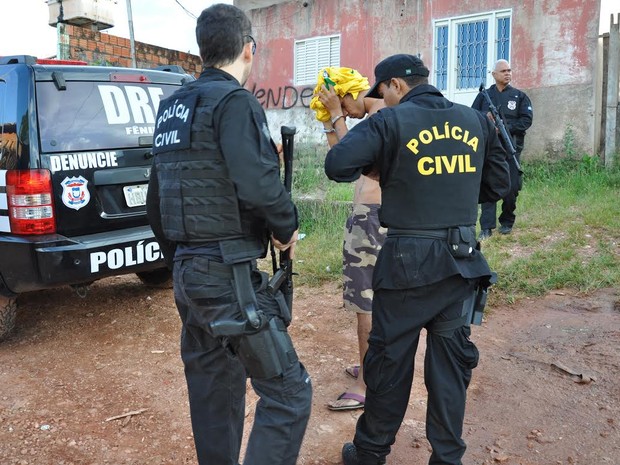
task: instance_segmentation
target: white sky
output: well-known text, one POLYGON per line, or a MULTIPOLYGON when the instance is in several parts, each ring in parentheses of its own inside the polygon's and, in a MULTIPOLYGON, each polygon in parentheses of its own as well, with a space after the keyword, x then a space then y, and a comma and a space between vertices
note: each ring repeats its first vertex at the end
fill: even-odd
MULTIPOLYGON (((196 17, 203 9, 219 0, 213 0, 131 0, 134 40, 171 49, 198 54, 198 49, 195 39, 195 18, 186 13, 179 3, 196 17)), ((0 0, 3 4, 2 12, 0 16, 0 56, 26 54, 42 57, 56 56, 56 29, 48 25, 49 11, 46 0, 0 0)), ((115 0, 115 27, 105 30, 111 34, 126 38, 130 38, 126 0, 115 0)), ((600 32, 609 32, 610 14, 620 12, 620 0, 602 0, 601 13, 600 32)), ((232 0, 220 0, 219 2, 232 4, 232 0)))
POLYGON ((601 0, 601 15, 600 22, 599 33, 609 32, 610 28, 610 18, 611 14, 615 14, 615 18, 614 22, 617 23, 618 21, 618 13, 620 13, 620 0, 601 0))
MULTIPOLYGON (((215 3, 224 3, 233 4, 232 0, 169 0, 131 0, 131 5, 134 40, 171 49, 198 54, 195 33, 196 18, 202 10, 215 3), (185 12, 179 3, 189 11, 194 17, 185 12)), ((56 28, 49 26, 49 9, 46 0, 1 0, 3 9, 0 18, 0 56, 28 54, 43 58, 53 56, 57 53, 56 45, 57 39, 56 28)), ((130 39, 127 5, 126 0, 114 0, 114 27, 107 29, 102 32, 130 39)), ((81 0, 81 4, 86 4, 88 0, 81 0)))

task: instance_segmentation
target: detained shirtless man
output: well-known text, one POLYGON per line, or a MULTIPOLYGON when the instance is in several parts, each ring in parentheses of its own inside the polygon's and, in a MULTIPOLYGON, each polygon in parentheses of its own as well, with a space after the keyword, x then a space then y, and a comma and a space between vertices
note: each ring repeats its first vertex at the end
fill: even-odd
MULTIPOLYGON (((368 339, 371 327, 372 292, 372 276, 377 256, 385 238, 386 230, 379 225, 378 212, 381 201, 381 193, 379 182, 366 176, 361 176, 355 184, 352 212, 346 222, 343 250, 343 297, 345 309, 355 311, 357 316, 357 332, 359 348, 359 365, 346 368, 346 373, 355 379, 355 383, 344 391, 338 398, 328 403, 328 408, 332 410, 350 410, 364 407, 366 386, 363 379, 363 360, 368 348, 368 339)), ((346 122, 347 118, 362 119, 374 113, 385 106, 383 100, 364 97, 369 90, 368 80, 356 71, 349 68, 326 68, 328 75, 324 77, 323 70, 319 75, 319 81, 311 107, 317 111, 317 118, 323 122, 323 130, 331 147, 347 134, 348 128, 346 122), (329 117, 325 118, 325 111, 329 117)))

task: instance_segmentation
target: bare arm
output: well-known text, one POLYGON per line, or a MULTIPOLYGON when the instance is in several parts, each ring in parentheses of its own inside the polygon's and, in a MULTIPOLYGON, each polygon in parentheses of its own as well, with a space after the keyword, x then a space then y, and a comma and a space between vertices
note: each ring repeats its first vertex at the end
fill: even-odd
MULTIPOLYGON (((329 89, 322 85, 318 97, 325 108, 330 114, 330 120, 323 123, 329 146, 332 147, 342 139, 348 132, 348 128, 345 121, 346 118, 342 101, 333 88, 329 89)), ((375 114, 378 110, 385 107, 385 103, 382 99, 378 99, 362 97, 364 106, 364 115, 360 117, 375 114)))
POLYGON ((342 137, 347 134, 348 130, 346 124, 341 102, 340 99, 333 88, 329 89, 322 85, 318 95, 319 100, 324 106, 330 114, 330 120, 323 123, 324 128, 329 146, 332 147, 339 142, 342 137))

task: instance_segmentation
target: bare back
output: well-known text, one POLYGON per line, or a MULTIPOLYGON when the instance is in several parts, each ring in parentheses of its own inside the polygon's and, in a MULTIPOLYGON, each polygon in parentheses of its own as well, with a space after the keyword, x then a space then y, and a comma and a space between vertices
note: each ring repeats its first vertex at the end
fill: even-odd
MULTIPOLYGON (((381 189, 378 181, 363 175, 355 182, 355 186, 353 202, 355 204, 381 204, 381 189)), ((368 116, 372 115, 385 106, 384 100, 380 99, 365 98, 364 101, 367 111, 368 116)))

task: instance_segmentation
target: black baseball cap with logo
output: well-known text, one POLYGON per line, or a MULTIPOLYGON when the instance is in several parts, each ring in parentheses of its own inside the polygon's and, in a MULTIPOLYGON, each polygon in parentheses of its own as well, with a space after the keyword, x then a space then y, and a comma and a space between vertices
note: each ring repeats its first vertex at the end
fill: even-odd
POLYGON ((381 98, 378 92, 379 84, 392 78, 405 77, 416 75, 424 77, 429 77, 429 71, 419 57, 407 54, 397 54, 388 57, 377 64, 374 70, 375 80, 374 84, 366 95, 366 97, 377 98, 381 98))

